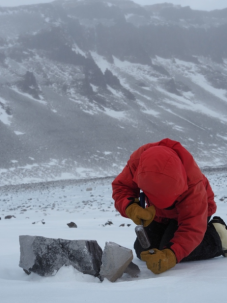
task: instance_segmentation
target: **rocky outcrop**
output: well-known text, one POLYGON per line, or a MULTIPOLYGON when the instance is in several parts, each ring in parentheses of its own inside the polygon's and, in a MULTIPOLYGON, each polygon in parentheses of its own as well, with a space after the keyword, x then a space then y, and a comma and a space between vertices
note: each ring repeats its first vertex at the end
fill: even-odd
POLYGON ((23 235, 19 237, 20 247, 20 261, 19 265, 28 275, 32 272, 42 276, 50 276, 55 275, 62 266, 72 266, 79 271, 83 273, 99 277, 101 281, 105 278, 112 282, 114 282, 124 274, 122 273, 126 273, 132 277, 137 277, 139 272, 139 268, 131 262, 133 258, 132 250, 129 249, 112 242, 107 242, 103 251, 95 240, 73 240, 55 239, 36 236, 23 235))
POLYGON ((82 273, 98 276, 100 270, 102 254, 102 250, 96 241, 80 240, 74 240, 54 239, 37 236, 32 236, 24 235, 19 237, 20 245, 20 261, 19 266, 23 268, 26 272, 31 273, 31 272, 36 273, 42 276, 51 276, 57 273, 58 270, 63 266, 67 266, 71 265, 82 273))

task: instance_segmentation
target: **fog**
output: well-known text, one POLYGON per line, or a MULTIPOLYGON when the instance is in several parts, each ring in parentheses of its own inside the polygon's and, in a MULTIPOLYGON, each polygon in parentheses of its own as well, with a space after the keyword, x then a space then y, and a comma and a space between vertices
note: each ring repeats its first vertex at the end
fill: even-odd
MULTIPOLYGON (((170 1, 166 1, 177 5, 185 6, 189 6, 193 9, 202 10, 211 10, 227 8, 227 5, 226 0, 218 0, 220 1, 212 0, 203 0, 199 1, 195 0, 174 0, 170 1)), ((0 0, 0 6, 12 6, 27 5, 40 3, 44 3, 53 2, 52 0, 0 0)), ((134 0, 134 2, 139 4, 142 5, 147 5, 166 2, 163 0, 134 0)))

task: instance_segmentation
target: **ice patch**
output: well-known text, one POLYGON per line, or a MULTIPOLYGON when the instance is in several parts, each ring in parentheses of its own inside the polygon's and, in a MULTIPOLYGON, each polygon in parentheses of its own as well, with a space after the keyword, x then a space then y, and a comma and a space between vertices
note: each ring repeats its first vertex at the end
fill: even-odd
POLYGON ((44 105, 47 105, 47 102, 42 100, 36 99, 29 94, 22 92, 19 90, 14 86, 12 89, 12 90, 21 95, 25 96, 25 97, 35 101, 44 105))
POLYGON ((145 109, 147 110, 142 110, 143 113, 151 115, 158 117, 160 114, 160 113, 154 110, 150 109, 145 109))
POLYGON ((227 102, 227 90, 222 89, 218 89, 211 86, 204 76, 200 74, 197 74, 192 77, 194 78, 191 78, 192 81, 198 85, 199 85, 207 91, 211 93, 213 95, 227 102))
POLYGON ((25 133, 19 131, 15 131, 13 132, 17 135, 24 135, 25 133))
POLYGON ((96 86, 92 84, 90 84, 94 92, 98 92, 98 88, 99 90, 98 86, 96 86))
POLYGON ((106 114, 111 117, 116 119, 123 120, 121 119, 126 119, 126 113, 124 112, 116 111, 109 109, 106 108, 105 110, 105 114, 106 114))
POLYGON ((227 136, 222 136, 224 135, 217 134, 218 137, 222 138, 222 139, 227 141, 227 136))
POLYGON ((0 123, 1 122, 6 125, 10 125, 11 123, 11 116, 7 114, 6 110, 5 109, 5 105, 7 104, 5 100, 4 99, 0 97, 0 123), (3 105, 2 107, 1 105, 2 103, 3 105))
POLYGON ((3 124, 8 125, 12 124, 11 123, 10 118, 11 117, 7 115, 5 111, 1 108, 0 109, 0 120, 3 124))
POLYGON ((86 53, 79 48, 76 44, 74 44, 72 50, 73 51, 80 54, 85 57, 86 57, 86 53))
POLYGON ((89 52, 91 53, 91 55, 100 69, 101 69, 102 73, 105 74, 103 73, 107 70, 105 69, 110 69, 111 64, 106 60, 105 59, 105 58, 99 55, 95 52, 91 52, 93 51, 89 52))
POLYGON ((114 89, 108 85, 107 86, 108 90, 110 90, 112 94, 118 97, 121 97, 122 99, 122 93, 114 89))
POLYGON ((108 151, 107 151, 102 152, 106 155, 112 154, 112 152, 108 151))

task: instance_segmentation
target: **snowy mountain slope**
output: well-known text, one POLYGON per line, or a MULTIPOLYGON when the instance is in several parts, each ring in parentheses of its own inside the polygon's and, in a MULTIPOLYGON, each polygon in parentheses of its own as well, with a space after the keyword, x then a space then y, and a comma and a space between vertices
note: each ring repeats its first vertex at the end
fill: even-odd
MULTIPOLYGON (((145 263, 136 258, 135 252, 133 262, 139 266, 141 272, 137 278, 132 278, 125 274, 114 283, 105 280, 101 283, 98 278, 82 274, 71 267, 61 268, 55 276, 46 278, 33 274, 27 276, 18 265, 20 256, 19 245, 19 235, 36 235, 54 238, 96 240, 103 249, 106 242, 112 241, 133 250, 133 245, 135 238, 135 226, 131 220, 121 217, 114 207, 111 197, 111 178, 82 181, 61 181, 57 182, 0 187, 0 237, 2 244, 0 254, 0 296, 3 303, 39 301, 46 302, 62 302, 62 300, 69 302, 98 302, 102 301, 115 302, 137 302, 142 300, 167 301, 171 303, 180 301, 187 302, 210 302, 226 300, 226 281, 227 277, 226 266, 227 259, 222 257, 204 261, 190 262, 177 264, 174 268, 160 275, 155 275, 147 269, 145 263), (67 223, 74 221, 79 228, 68 228, 67 223), (8 219, 3 219, 8 215, 12 215, 16 218, 8 219), (110 220, 112 225, 104 225, 110 220)), ((226 171, 206 174, 214 191, 218 209, 216 214, 220 216, 227 222, 227 214, 226 210, 227 196, 226 182, 227 176, 226 171)))
POLYGON ((132 151, 142 144, 168 137, 181 141, 183 145, 191 151, 201 166, 221 166, 226 165, 227 136, 226 132, 227 114, 227 80, 226 9, 208 13, 171 5, 149 6, 141 6, 129 1, 92 1, 88 0, 78 1, 65 0, 47 4, 6 8, 0 8, 0 141, 0 164, 1 184, 12 184, 45 180, 81 178, 114 175, 120 171, 132 151), (139 24, 142 17, 150 22, 139 24))

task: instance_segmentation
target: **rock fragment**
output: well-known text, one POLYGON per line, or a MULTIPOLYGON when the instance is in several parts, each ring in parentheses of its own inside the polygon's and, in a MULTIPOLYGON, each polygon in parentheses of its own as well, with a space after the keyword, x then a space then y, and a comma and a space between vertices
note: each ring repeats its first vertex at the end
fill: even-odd
POLYGON ((8 215, 4 217, 6 218, 5 219, 17 218, 13 215, 8 215))
POLYGON ((124 273, 128 274, 129 275, 134 278, 137 277, 138 277, 139 273, 140 273, 140 269, 139 268, 135 263, 131 262, 127 268, 125 269, 124 273))
POLYGON ((109 281, 114 282, 119 278, 121 277, 125 270, 133 259, 133 255, 132 250, 129 249, 121 246, 113 242, 107 242, 105 246, 102 258, 102 263, 101 267, 100 276, 103 278, 107 278, 109 281))
POLYGON ((67 224, 69 228, 77 228, 77 227, 76 223, 72 222, 71 222, 67 224))

